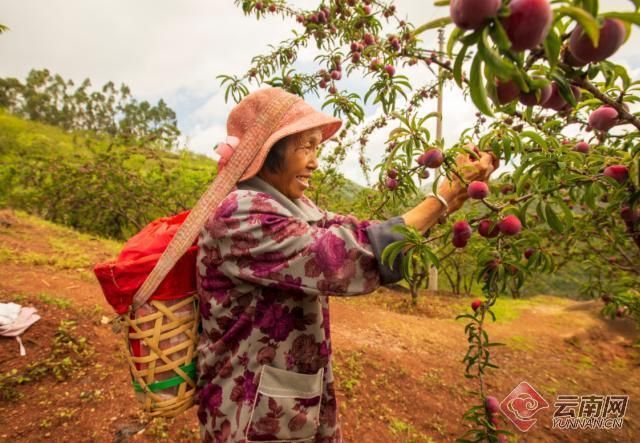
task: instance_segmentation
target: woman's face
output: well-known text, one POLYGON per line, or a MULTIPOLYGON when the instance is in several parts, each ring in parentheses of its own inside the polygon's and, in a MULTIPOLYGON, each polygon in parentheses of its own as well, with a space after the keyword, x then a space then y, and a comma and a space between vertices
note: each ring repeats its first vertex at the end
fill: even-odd
POLYGON ((284 151, 284 159, 283 166, 279 172, 275 173, 264 168, 260 171, 259 176, 273 186, 284 195, 291 199, 296 199, 300 198, 309 186, 309 180, 313 171, 318 168, 317 153, 322 137, 322 131, 318 128, 314 128, 288 137, 284 151))

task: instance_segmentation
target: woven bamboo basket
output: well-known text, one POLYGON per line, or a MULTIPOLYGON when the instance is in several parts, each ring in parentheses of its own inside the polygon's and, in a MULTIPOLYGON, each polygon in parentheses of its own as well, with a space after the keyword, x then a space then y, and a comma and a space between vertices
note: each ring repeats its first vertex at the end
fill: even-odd
POLYGON ((198 341, 199 326, 198 297, 193 294, 184 298, 176 300, 152 300, 123 318, 126 327, 125 340, 129 353, 127 357, 132 377, 132 382, 136 395, 144 410, 152 416, 173 417, 178 415, 193 406, 196 389, 196 349, 198 341))

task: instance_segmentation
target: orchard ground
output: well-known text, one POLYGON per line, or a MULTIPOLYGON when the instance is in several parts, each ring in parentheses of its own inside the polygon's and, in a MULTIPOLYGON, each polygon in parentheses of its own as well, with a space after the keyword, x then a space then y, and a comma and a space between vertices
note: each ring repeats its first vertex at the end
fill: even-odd
MULTIPOLYGON (((0 441, 199 441, 195 407, 176 419, 150 421, 138 411, 130 383, 123 342, 102 319, 114 316, 91 272, 92 264, 114 257, 122 245, 78 233, 24 214, 6 210, 0 212, 0 299, 37 307, 42 318, 22 336, 28 355, 20 358, 16 340, 0 338, 0 364, 3 374, 15 369, 20 373, 34 363, 51 370, 39 378, 14 386, 0 380, 0 441), (74 345, 53 359, 55 333, 63 328, 74 345), (54 371, 69 378, 57 382, 54 371)), ((409 295, 401 288, 383 288, 373 294, 355 297, 334 297, 330 298, 335 373, 339 396, 340 416, 346 442, 411 442, 452 441, 467 429, 460 418, 469 405, 477 402, 472 393, 478 384, 463 377, 462 357, 467 350, 463 322, 454 320, 455 315, 470 310, 470 301, 446 294, 421 293, 418 308, 410 308, 409 295)), ((639 336, 632 319, 607 320, 598 315, 603 302, 570 300, 544 295, 522 300, 501 299, 495 308, 499 321, 487 323, 492 339, 507 344, 494 350, 494 358, 500 369, 488 371, 486 391, 501 400, 522 380, 530 382, 552 406, 538 413, 538 421, 529 433, 521 434, 503 418, 500 426, 516 433, 512 441, 625 442, 636 440, 640 435, 640 350, 631 346, 639 336), (627 394, 630 398, 623 429, 615 431, 560 431, 550 429, 553 404, 558 394, 627 394)))

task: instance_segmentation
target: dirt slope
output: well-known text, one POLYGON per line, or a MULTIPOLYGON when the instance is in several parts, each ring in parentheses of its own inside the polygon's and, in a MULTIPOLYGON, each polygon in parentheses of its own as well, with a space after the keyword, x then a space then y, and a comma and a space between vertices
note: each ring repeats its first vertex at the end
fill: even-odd
MULTIPOLYGON (((0 338, 0 373, 28 374, 16 385, 0 377, 0 441, 199 441, 195 407, 176 420, 149 420, 138 411, 130 384, 122 340, 102 320, 113 315, 91 273, 91 264, 116 256, 120 244, 82 235, 24 214, 0 210, 0 300, 35 306, 43 318, 23 335, 28 356, 19 357, 16 340, 0 338)), ((372 295, 330 299, 335 371, 339 389, 340 417, 347 442, 409 442, 452 441, 466 430, 460 416, 474 400, 475 384, 464 378, 461 360, 466 350, 463 323, 452 319, 467 308, 469 300, 424 293, 418 308, 409 314, 403 292, 383 289, 372 295)), ((501 425, 516 433, 513 441, 624 442, 640 440, 640 371, 638 350, 630 346, 638 335, 631 320, 608 321, 599 317, 600 302, 574 302, 545 295, 522 301, 505 300, 498 305, 499 321, 488 326, 492 339, 508 345, 495 350, 495 361, 501 368, 488 373, 486 391, 502 400, 522 380, 530 382, 551 405, 558 394, 627 394, 631 396, 623 429, 615 431, 559 431, 551 429, 552 407, 537 414, 538 422, 527 434, 520 433, 508 422, 501 425)))

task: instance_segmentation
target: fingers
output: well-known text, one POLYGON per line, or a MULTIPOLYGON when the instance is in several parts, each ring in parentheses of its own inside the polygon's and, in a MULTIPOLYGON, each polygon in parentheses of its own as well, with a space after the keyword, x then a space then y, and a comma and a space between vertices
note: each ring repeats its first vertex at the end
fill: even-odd
POLYGON ((480 151, 479 154, 479 159, 477 159, 471 154, 461 153, 456 156, 456 164, 464 177, 468 180, 472 180, 479 179, 484 181, 488 180, 491 173, 499 167, 499 158, 491 152, 480 151))

